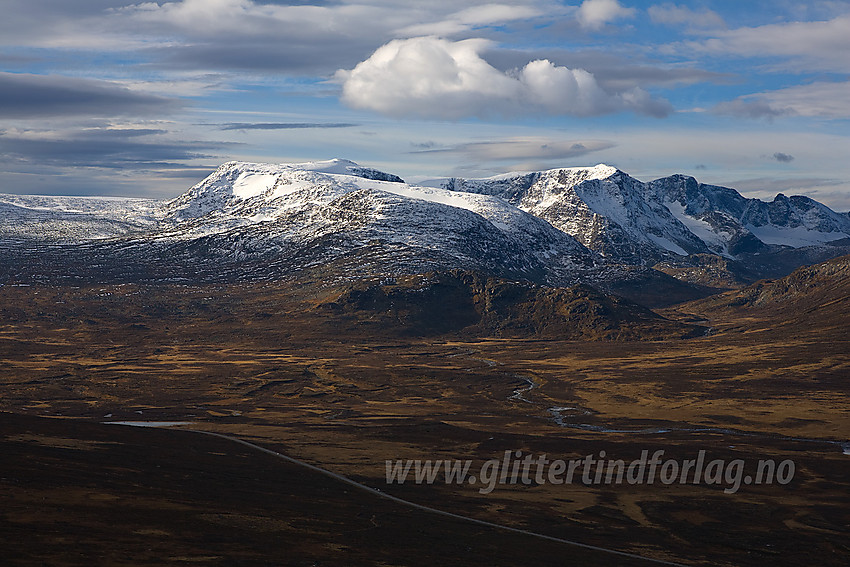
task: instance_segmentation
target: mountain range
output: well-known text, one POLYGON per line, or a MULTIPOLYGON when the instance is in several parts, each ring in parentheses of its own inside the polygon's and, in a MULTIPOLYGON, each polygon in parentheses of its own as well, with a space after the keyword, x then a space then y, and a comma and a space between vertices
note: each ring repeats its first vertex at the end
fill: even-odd
POLYGON ((0 283, 59 282, 207 282, 297 278, 313 281, 350 281, 371 277, 387 278, 459 269, 505 279, 559 287, 586 284, 651 305, 684 300, 786 274, 799 266, 850 253, 850 218, 807 197, 778 195, 771 203, 744 197, 733 189, 705 184, 679 174, 644 183, 613 167, 602 165, 503 175, 482 179, 443 178, 412 185, 393 175, 340 159, 281 165, 229 162, 177 198, 165 201, 91 197, 0 196, 0 238, 4 249, 0 283))

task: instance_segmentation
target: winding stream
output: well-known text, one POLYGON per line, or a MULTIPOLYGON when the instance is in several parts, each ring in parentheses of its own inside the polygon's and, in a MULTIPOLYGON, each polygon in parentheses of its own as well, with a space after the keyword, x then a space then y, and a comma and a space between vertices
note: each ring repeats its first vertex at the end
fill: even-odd
MULTIPOLYGON (((833 446, 841 450, 844 455, 850 455, 850 441, 837 441, 833 440, 790 436, 759 432, 753 432, 719 427, 695 426, 678 426, 635 428, 615 428, 573 421, 596 413, 591 410, 578 406, 554 406, 547 409, 553 422, 561 427, 601 433, 610 433, 640 435, 655 435, 678 432, 691 433, 714 433, 726 435, 806 443, 833 446)), ((542 405, 525 396, 540 386, 532 380, 518 375, 512 376, 526 381, 527 385, 515 389, 508 399, 514 401, 520 401, 536 405, 542 405)))

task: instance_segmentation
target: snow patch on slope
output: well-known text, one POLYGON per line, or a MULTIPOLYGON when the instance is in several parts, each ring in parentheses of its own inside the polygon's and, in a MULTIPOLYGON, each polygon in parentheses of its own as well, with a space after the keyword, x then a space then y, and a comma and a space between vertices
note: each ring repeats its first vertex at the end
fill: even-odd
POLYGON ((260 195, 266 192, 273 187, 278 177, 277 175, 264 173, 253 173, 248 172, 240 174, 232 186, 232 194, 241 199, 246 199, 260 195))
POLYGON ((824 232, 810 229, 804 226, 790 227, 783 227, 771 225, 758 226, 748 225, 745 227, 752 232, 761 241, 767 244, 783 245, 797 248, 808 246, 819 245, 838 240, 850 237, 850 235, 843 232, 824 232))
POLYGON ((667 238, 650 233, 645 234, 653 243, 662 248, 682 256, 686 256, 689 254, 685 250, 667 238))
POLYGON ((728 241, 734 236, 727 232, 715 230, 710 223, 685 213, 686 207, 677 201, 664 201, 663 203, 672 214, 696 236, 706 243, 709 248, 723 256, 729 258, 733 257, 728 250, 728 241))

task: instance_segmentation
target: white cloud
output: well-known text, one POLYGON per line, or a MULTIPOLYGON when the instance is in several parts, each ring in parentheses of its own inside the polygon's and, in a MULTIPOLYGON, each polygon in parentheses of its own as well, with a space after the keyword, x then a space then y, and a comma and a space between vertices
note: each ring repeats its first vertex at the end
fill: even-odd
POLYGON ((704 9, 697 11, 693 10, 686 6, 681 6, 670 3, 652 6, 647 10, 652 21, 656 23, 674 26, 683 24, 695 28, 725 28, 725 23, 721 16, 712 10, 704 9))
POLYGON ((137 24, 154 24, 163 26, 167 29, 178 30, 191 38, 218 38, 223 41, 233 39, 222 34, 265 36, 282 33, 293 35, 292 39, 308 38, 310 34, 351 36, 378 31, 385 33, 387 27, 405 20, 410 17, 409 13, 400 16, 379 7, 362 4, 347 4, 339 6, 293 5, 286 6, 259 3, 251 0, 183 0, 174 2, 159 3, 149 2, 128 6, 115 12, 116 16, 126 17, 137 24))
POLYGON ((773 106, 790 109, 796 114, 801 116, 835 118, 850 118, 850 81, 843 82, 816 82, 811 84, 792 87, 762 94, 763 98, 773 106))
POLYGON ((578 10, 577 14, 577 18, 582 27, 593 30, 600 29, 606 24, 616 19, 627 18, 632 17, 636 11, 632 8, 627 8, 623 6, 616 0, 584 0, 578 10))
POLYGON ((816 70, 838 72, 850 72, 850 59, 847 55, 850 51, 850 13, 827 21, 797 22, 765 25, 757 27, 745 27, 719 32, 713 38, 700 42, 693 42, 688 45, 702 52, 731 54, 750 57, 770 56, 790 58, 792 62, 783 64, 783 70, 787 71, 790 67, 798 71, 811 71, 816 70))
POLYGON ((507 26, 527 26, 539 21, 546 24, 575 10, 552 0, 518 0, 509 3, 480 0, 433 0, 427 4, 398 0, 349 0, 282 3, 268 0, 175 0, 136 3, 114 8, 91 21, 86 29, 78 29, 70 36, 62 26, 52 26, 39 41, 69 47, 82 39, 91 44, 87 35, 147 48, 140 52, 161 67, 194 71, 253 70, 280 72, 302 76, 325 75, 341 67, 350 68, 381 45, 393 39, 435 35, 442 37, 463 36, 476 29, 479 36, 507 26))
POLYGON ((464 32, 475 28, 502 24, 508 22, 526 19, 538 16, 543 12, 532 6, 521 6, 502 4, 486 4, 478 6, 474 6, 449 15, 444 19, 439 21, 410 25, 398 31, 399 35, 408 37, 413 36, 435 35, 446 36, 464 32))
POLYGON ((282 2, 275 0, 90 0, 75 3, 58 0, 4 0, 4 17, 0 19, 0 44, 16 47, 127 51, 162 68, 198 71, 224 70, 277 71, 305 76, 331 73, 338 68, 351 66, 391 39, 435 34, 451 37, 465 34, 474 29, 485 35, 486 28, 529 25, 529 21, 548 23, 574 11, 555 0, 432 0, 427 3, 410 2, 406 0, 357 0, 282 2))
POLYGON ((454 42, 433 37, 421 37, 404 40, 394 40, 379 48, 373 55, 350 71, 339 71, 336 76, 343 84, 342 101, 355 108, 373 110, 390 116, 453 119, 471 116, 510 115, 541 113, 555 115, 591 116, 627 110, 655 116, 665 116, 669 111, 669 103, 651 98, 648 93, 638 88, 610 95, 598 85, 593 75, 583 70, 556 66, 547 60, 532 61, 515 73, 503 73, 488 63, 478 54, 491 43, 480 38, 454 42))
POLYGON ((801 85, 779 90, 748 95, 718 105, 714 109, 716 113, 737 115, 755 118, 786 116, 796 116, 830 118, 850 118, 850 81, 842 82, 817 82, 806 85, 801 85))
POLYGON ((546 13, 552 15, 548 0, 531 0, 509 4, 476 1, 432 2, 427 6, 401 1, 373 1, 285 5, 271 4, 253 0, 181 0, 164 3, 147 2, 129 6, 116 12, 132 17, 136 22, 157 24, 181 31, 192 38, 210 38, 224 33, 253 36, 279 36, 283 34, 293 39, 314 40, 329 39, 334 36, 368 38, 382 42, 392 38, 437 34, 450 35, 481 27, 487 27, 530 18, 546 13))
POLYGON ((457 19, 467 24, 479 26, 482 25, 488 25, 532 17, 540 14, 539 10, 530 6, 518 6, 506 4, 486 4, 479 6, 475 6, 467 8, 456 14, 457 19))

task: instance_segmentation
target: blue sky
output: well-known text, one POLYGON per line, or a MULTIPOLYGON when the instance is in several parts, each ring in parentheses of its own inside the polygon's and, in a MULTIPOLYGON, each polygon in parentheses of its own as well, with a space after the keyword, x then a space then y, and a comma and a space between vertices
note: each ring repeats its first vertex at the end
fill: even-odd
POLYGON ((693 175, 702 181, 735 187, 747 195, 770 199, 778 192, 810 195, 844 212, 850 205, 850 1, 755 1, 633 2, 626 0, 433 1, 426 4, 388 0, 271 2, 259 0, 185 0, 169 2, 6 0, 0 30, 0 192, 170 197, 181 193, 222 162, 233 160, 288 162, 342 157, 398 174, 410 181, 433 176, 486 176, 508 171, 608 163, 644 181, 678 172, 693 175))

